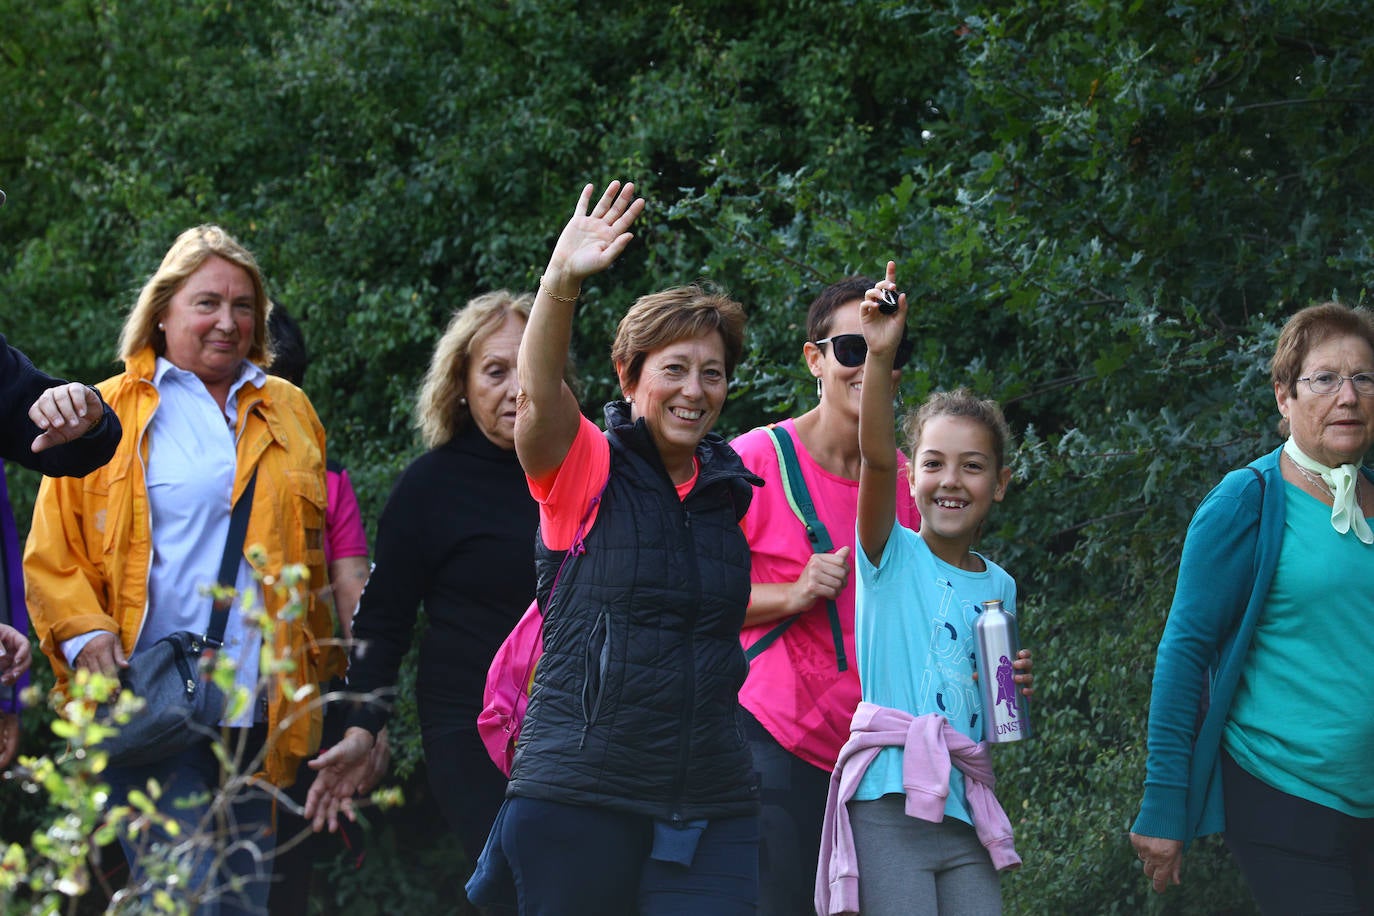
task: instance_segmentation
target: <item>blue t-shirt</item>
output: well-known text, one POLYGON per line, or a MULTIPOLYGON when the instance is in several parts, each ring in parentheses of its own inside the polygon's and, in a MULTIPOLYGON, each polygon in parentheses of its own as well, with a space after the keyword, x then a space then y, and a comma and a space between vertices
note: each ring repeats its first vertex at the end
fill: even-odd
MULTIPOLYGON (((895 524, 877 568, 862 549, 855 551, 858 576, 856 598, 856 644, 863 701, 920 715, 935 713, 945 716, 958 731, 979 742, 983 737, 982 706, 975 680, 973 625, 984 600, 1001 599, 1007 612, 1015 614, 1015 583, 1008 573, 984 557, 985 572, 964 571, 937 558, 917 532, 895 524)), ((902 793, 902 748, 884 748, 868 768, 853 797, 870 801, 890 793, 902 793)), ((951 790, 946 803, 946 815, 971 823, 961 772, 951 768, 951 790)))
POLYGON ((1374 658, 1374 631, 1370 615, 1374 600, 1374 546, 1332 529, 1330 507, 1291 484, 1285 486, 1285 528, 1277 568, 1246 659, 1225 729, 1224 746, 1242 768, 1277 790, 1361 818, 1374 817, 1374 783, 1369 762, 1374 759, 1374 721, 1361 705, 1374 658))

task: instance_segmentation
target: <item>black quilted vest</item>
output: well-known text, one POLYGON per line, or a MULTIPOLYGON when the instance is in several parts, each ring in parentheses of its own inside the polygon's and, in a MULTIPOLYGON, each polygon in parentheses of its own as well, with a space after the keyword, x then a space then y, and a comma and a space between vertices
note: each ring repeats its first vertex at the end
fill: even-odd
POLYGON ((721 437, 709 434, 698 447, 700 475, 687 500, 680 500, 642 421, 630 425, 627 405, 618 401, 606 406, 607 437, 611 446, 610 477, 594 524, 585 539, 585 553, 569 558, 550 601, 549 591, 566 553, 536 545, 544 645, 514 762, 508 794, 606 807, 672 821, 745 815, 756 812, 758 794, 750 754, 741 729, 738 691, 749 669, 738 640, 750 589, 750 552, 738 524, 752 497, 751 485, 762 485, 721 437))

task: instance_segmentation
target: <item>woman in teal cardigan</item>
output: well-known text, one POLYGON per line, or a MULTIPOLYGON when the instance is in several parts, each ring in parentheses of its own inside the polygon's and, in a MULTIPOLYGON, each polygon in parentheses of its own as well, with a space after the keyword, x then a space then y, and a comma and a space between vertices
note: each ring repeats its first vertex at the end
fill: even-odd
POLYGON ((1221 831, 1264 912, 1374 913, 1374 720, 1351 707, 1374 661, 1374 536, 1366 517, 1374 507, 1374 482, 1359 466, 1374 440, 1374 313, 1329 302, 1299 312, 1284 326, 1270 367, 1283 432, 1291 436, 1283 447, 1226 476, 1198 507, 1185 539, 1174 600, 1157 656, 1150 710, 1145 794, 1130 837, 1156 892, 1180 882, 1183 849, 1193 838, 1221 831), (1207 713, 1199 720, 1209 668, 1212 673, 1207 713))

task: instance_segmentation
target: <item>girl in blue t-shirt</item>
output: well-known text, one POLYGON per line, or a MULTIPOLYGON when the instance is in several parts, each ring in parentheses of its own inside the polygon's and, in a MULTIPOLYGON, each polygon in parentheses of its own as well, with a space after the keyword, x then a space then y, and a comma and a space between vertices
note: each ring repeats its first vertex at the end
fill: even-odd
MULTIPOLYGON (((942 810, 912 817, 913 776, 904 772, 904 745, 884 746, 866 766, 848 804, 862 913, 996 914, 1002 911, 998 870, 1020 864, 1010 846, 1010 825, 991 793, 982 717, 973 659, 973 624, 984 600, 1000 599, 1008 611, 1015 613, 1016 583, 1004 570, 971 549, 994 503, 1002 501, 1012 473, 1005 463, 1010 431, 998 405, 964 390, 935 393, 907 419, 910 486, 922 520, 918 534, 895 523, 894 357, 903 333, 907 309, 905 294, 891 315, 879 309, 886 291, 896 294, 895 265, 889 261, 885 280, 867 293, 860 322, 868 347, 860 399, 861 469, 858 502, 856 641, 863 702, 920 718, 941 738, 932 746, 948 748, 964 761, 949 767, 949 780, 916 778, 920 791, 948 793, 942 810), (963 771, 972 759, 971 773, 983 773, 977 793, 969 791, 963 771)), ((1023 649, 1015 663, 1015 681, 1026 695, 1031 694, 1030 654, 1023 649)))

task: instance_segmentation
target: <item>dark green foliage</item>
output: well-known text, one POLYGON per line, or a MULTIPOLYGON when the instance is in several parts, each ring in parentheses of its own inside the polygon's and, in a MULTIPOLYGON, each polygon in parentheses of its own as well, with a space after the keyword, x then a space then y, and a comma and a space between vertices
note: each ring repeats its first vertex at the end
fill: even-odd
MULTIPOLYGON (((1228 857, 1210 841, 1188 854, 1184 886, 1159 899, 1148 894, 1125 838, 1138 801, 1150 673, 1187 517, 1219 475, 1277 444, 1267 362, 1277 326, 1296 307, 1318 299, 1364 300, 1371 275, 1373 42, 1361 2, 970 2, 596 3, 369 0, 19 3, 0 0, 7 32, 0 38, 0 184, 12 197, 0 214, 0 328, 48 368, 90 381, 108 374, 121 317, 177 232, 196 221, 220 221, 259 255, 272 291, 303 321, 315 359, 305 382, 373 520, 397 472, 419 449, 410 430, 414 389, 447 315, 475 293, 502 286, 531 290, 582 183, 633 178, 651 201, 627 256, 586 289, 574 343, 591 413, 616 390, 606 355, 617 318, 636 294, 702 278, 729 288, 751 311, 751 341, 721 425, 728 433, 807 408, 814 393, 800 358, 806 304, 823 285, 848 273, 880 274, 889 258, 912 297, 917 360, 903 384, 908 405, 934 388, 965 384, 1001 400, 1018 434, 1014 485, 982 546, 1021 582, 1024 638, 1037 649, 1036 742, 1002 754, 1002 786, 1028 866, 1005 883, 1010 913, 1250 913, 1228 857)), ((401 850, 393 899, 419 902, 401 850)), ((401 723, 403 762, 416 760, 414 728, 401 723)))

